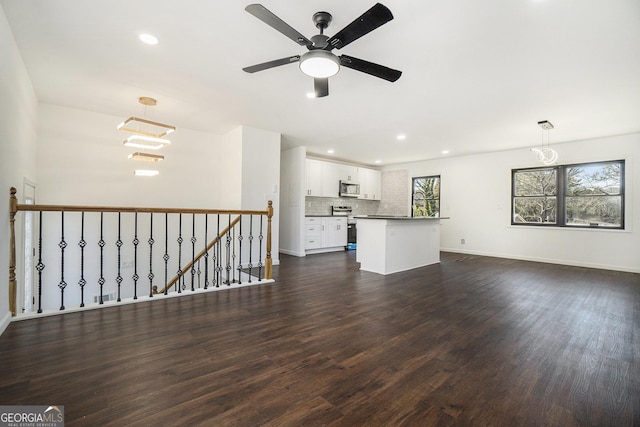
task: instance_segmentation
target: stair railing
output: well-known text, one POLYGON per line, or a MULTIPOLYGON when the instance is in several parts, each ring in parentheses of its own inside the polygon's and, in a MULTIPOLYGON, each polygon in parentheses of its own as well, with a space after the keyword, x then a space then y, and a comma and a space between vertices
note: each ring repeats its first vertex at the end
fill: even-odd
POLYGON ((93 293, 93 304, 101 305, 110 300, 138 299, 148 280, 148 297, 186 292, 189 275, 192 291, 224 286, 251 284, 272 281, 272 260, 271 253, 273 205, 269 200, 265 210, 238 210, 91 206, 19 204, 16 195, 16 188, 10 188, 10 232, 9 305, 12 316, 18 315, 18 290, 16 272, 16 217, 19 212, 35 212, 34 231, 37 241, 33 246, 33 253, 21 256, 34 256, 35 269, 33 299, 29 305, 39 313, 52 308, 53 300, 59 300, 59 310, 66 310, 65 303, 71 301, 81 308, 92 302, 87 300, 87 293, 93 293), (55 263, 60 269, 56 273, 45 264, 55 263), (204 282, 200 279, 204 263, 204 282), (127 269, 132 274, 127 278, 127 269))

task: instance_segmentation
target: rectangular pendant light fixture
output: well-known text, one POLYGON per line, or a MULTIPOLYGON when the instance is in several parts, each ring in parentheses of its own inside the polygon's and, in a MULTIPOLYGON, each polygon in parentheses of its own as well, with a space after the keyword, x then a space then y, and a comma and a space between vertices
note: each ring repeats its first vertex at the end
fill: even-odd
POLYGON ((123 143, 124 146, 137 148, 157 150, 163 147, 170 145, 170 141, 158 137, 154 137, 139 135, 130 135, 123 143))
POLYGON ((145 170, 139 169, 134 171, 134 175, 139 176, 155 176, 159 175, 159 171, 155 170, 145 170))
POLYGON ((176 130, 175 126, 164 124, 157 122, 136 117, 130 117, 118 125, 117 129, 127 132, 149 137, 161 138, 175 131, 176 130))
POLYGON ((164 160, 164 156, 140 152, 134 152, 136 153, 129 154, 128 157, 129 159, 139 161, 153 162, 157 162, 163 160, 164 160))

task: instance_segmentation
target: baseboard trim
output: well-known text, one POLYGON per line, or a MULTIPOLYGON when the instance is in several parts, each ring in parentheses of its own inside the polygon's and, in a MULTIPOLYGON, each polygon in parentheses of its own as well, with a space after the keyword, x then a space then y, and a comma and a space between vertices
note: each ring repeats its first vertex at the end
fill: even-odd
POLYGON ((0 335, 2 335, 7 328, 8 326, 11 322, 11 313, 9 312, 7 312, 0 322, 0 335))
POLYGON ((601 264, 585 263, 566 260, 534 257, 525 256, 521 256, 510 254, 493 253, 480 251, 462 250, 458 248, 443 248, 439 249, 444 252, 448 252, 465 254, 501 258, 544 263, 589 268, 607 270, 620 271, 634 273, 640 273, 640 268, 613 265, 601 264))
POLYGON ((305 252, 299 252, 280 248, 280 252, 287 255, 295 256, 299 257, 303 257, 306 255, 305 252))
POLYGON ((187 290, 179 293, 173 292, 166 295, 162 294, 155 294, 152 298, 147 295, 140 296, 136 299, 130 298, 123 299, 119 302, 116 300, 107 301, 102 304, 88 304, 84 307, 78 307, 66 308, 65 310, 51 309, 45 310, 41 313, 30 313, 20 314, 12 319, 18 321, 44 317, 53 316, 112 307, 156 301, 166 299, 194 296, 199 294, 230 290, 269 284, 276 284, 275 279, 270 279, 254 280, 251 282, 246 281, 241 284, 236 283, 230 286, 222 285, 219 287, 212 286, 206 289, 200 288, 193 291, 187 290))

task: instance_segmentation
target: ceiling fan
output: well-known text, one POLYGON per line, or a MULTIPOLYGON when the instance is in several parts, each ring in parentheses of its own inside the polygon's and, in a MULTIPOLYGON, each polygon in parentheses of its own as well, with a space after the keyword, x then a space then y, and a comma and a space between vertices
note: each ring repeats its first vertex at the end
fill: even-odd
POLYGON ((391 11, 384 5, 377 3, 372 7, 332 37, 324 36, 324 31, 329 25, 333 16, 327 12, 318 12, 313 15, 312 20, 321 33, 308 39, 262 5, 258 4, 248 5, 245 10, 268 25, 280 32, 298 44, 307 48, 308 52, 243 68, 245 72, 252 73, 292 63, 298 62, 302 72, 314 78, 314 89, 315 97, 323 97, 329 95, 328 77, 336 74, 342 66, 393 82, 399 79, 403 72, 377 64, 353 57, 345 55, 338 56, 331 52, 334 48, 340 49, 393 19, 391 11))

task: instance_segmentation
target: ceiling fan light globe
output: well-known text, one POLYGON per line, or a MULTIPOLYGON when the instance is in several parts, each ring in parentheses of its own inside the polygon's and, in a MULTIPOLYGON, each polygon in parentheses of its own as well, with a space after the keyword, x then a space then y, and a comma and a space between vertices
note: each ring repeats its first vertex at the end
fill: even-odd
POLYGON ((314 78, 326 78, 337 74, 340 69, 340 62, 338 58, 330 52, 323 50, 313 50, 306 53, 301 56, 299 66, 302 72, 314 78))

